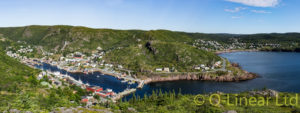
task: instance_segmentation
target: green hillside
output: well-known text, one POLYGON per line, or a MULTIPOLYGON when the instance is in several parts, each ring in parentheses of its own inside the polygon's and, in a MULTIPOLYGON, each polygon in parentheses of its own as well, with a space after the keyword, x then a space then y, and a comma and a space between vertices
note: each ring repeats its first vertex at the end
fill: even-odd
POLYGON ((0 52, 0 78, 1 76, 0 83, 0 112, 12 109, 17 109, 23 111, 31 111, 36 112, 47 111, 51 111, 55 108, 59 107, 63 107, 75 106, 79 105, 80 96, 85 94, 79 92, 83 92, 83 90, 79 88, 71 86, 72 87, 58 88, 50 88, 40 85, 40 82, 48 80, 37 80, 36 77, 40 71, 31 68, 7 56, 2 52, 0 52), (73 91, 77 91, 80 93, 73 94, 73 91))
MULTIPOLYGON (((260 34, 246 35, 224 34, 215 34, 193 33, 177 32, 165 30, 153 30, 149 31, 135 30, 123 30, 101 29, 96 29, 74 26, 65 26, 60 25, 56 26, 32 26, 20 27, 0 28, 0 36, 12 42, 22 42, 39 48, 37 49, 36 54, 42 54, 42 50, 60 55, 64 55, 75 52, 82 52, 88 55, 92 53, 99 46, 104 49, 107 53, 104 57, 105 63, 119 64, 129 69, 139 72, 147 72, 152 71, 156 68, 161 68, 165 67, 174 68, 179 71, 183 72, 187 71, 191 71, 193 66, 201 64, 211 65, 213 61, 214 63, 221 58, 208 51, 221 51, 224 49, 253 49, 279 51, 299 51, 300 33, 273 34, 260 34), (206 42, 203 44, 194 44, 198 40, 206 42), (213 43, 219 43, 216 45, 213 43)), ((39 55, 30 55, 33 56, 41 56, 39 55)))
POLYGON ((1 28, 0 33, 2 36, 15 42, 19 41, 23 41, 30 45, 42 47, 44 50, 59 54, 66 54, 77 51, 89 54, 99 46, 103 48, 107 53, 105 57, 106 62, 115 64, 118 63, 129 69, 137 71, 151 71, 159 67, 173 67, 180 71, 190 71, 194 65, 205 64, 210 64, 214 61, 220 60, 220 58, 212 53, 197 49, 192 46, 193 38, 191 38, 183 32, 175 32, 164 30, 151 31, 131 30, 121 30, 99 29, 92 29, 83 27, 63 26, 27 26, 29 27, 6 28, 1 28))

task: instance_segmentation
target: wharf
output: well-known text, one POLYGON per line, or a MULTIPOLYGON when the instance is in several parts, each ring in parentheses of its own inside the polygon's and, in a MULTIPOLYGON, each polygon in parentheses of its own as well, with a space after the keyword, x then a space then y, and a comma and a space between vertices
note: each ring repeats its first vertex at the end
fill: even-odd
POLYGON ((117 95, 113 97, 112 100, 114 102, 115 102, 123 97, 136 91, 136 89, 134 88, 130 89, 127 89, 122 92, 121 92, 117 94, 115 94, 117 95))

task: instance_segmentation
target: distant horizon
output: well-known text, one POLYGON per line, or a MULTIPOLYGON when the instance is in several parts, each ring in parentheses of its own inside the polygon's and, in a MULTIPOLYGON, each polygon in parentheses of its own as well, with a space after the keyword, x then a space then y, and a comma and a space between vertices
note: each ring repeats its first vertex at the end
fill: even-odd
POLYGON ((80 27, 84 27, 92 29, 104 29, 119 30, 133 30, 148 31, 155 30, 153 31, 158 30, 165 30, 175 32, 193 33, 211 34, 222 34, 237 35, 248 35, 263 34, 284 34, 295 33, 299 33, 300 35, 300 32, 270 32, 262 33, 264 32, 258 33, 250 33, 246 34, 240 33, 241 34, 235 33, 215 33, 199 32, 195 32, 183 31, 179 31, 167 29, 151 29, 147 30, 143 29, 123 29, 107 28, 101 28, 91 27, 80 25, 70 25, 59 24, 55 25, 30 25, 14 26, 0 26, 0 28, 6 28, 21 27, 36 26, 65 26, 80 27))
POLYGON ((298 19, 300 18, 299 10, 300 0, 200 0, 190 0, 186 1, 178 0, 38 0, 4 0, 0 2, 0 12, 1 16, 0 21, 0 26, 7 27, 33 25, 61 25, 84 26, 92 28, 100 28, 121 29, 125 30, 130 29, 139 29, 146 30, 165 29, 175 31, 206 33, 218 33, 241 34, 275 33, 300 32, 300 23, 298 19))

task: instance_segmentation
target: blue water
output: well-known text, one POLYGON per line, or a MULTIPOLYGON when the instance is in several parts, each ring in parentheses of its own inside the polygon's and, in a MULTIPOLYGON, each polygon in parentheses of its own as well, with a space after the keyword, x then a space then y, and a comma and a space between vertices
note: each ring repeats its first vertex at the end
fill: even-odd
MULTIPOLYGON (((153 90, 167 92, 172 91, 179 92, 180 89, 182 94, 194 94, 207 93, 219 91, 227 93, 236 93, 250 90, 268 88, 280 91, 287 92, 300 92, 300 53, 280 52, 235 52, 233 53, 228 53, 220 54, 220 56, 226 58, 231 62, 239 63, 241 67, 245 70, 259 74, 261 77, 251 80, 240 82, 222 82, 200 81, 193 81, 183 80, 179 81, 163 82, 151 83, 146 85, 141 89, 137 90, 135 94, 142 97, 146 94, 152 94, 153 90)), ((119 80, 114 77, 97 73, 87 75, 77 73, 79 74, 69 74, 77 79, 81 79, 85 83, 87 82, 91 85, 96 85, 100 86, 104 88, 110 88, 117 92, 122 91, 128 87, 136 87, 136 84, 132 85, 129 85, 125 83, 121 83, 119 80), (98 79, 96 75, 101 75, 98 79)), ((52 71, 56 71, 55 67, 52 67, 48 65, 43 67, 49 69, 55 68, 52 71)), ((132 97, 132 95, 129 95, 124 98, 128 99, 132 97)), ((66 71, 61 70, 62 74, 66 71)))
POLYGON ((66 71, 58 68, 54 66, 48 65, 50 64, 43 63, 43 65, 37 66, 36 67, 38 68, 47 70, 55 72, 59 71, 59 72, 63 74, 67 74, 76 79, 76 80, 80 80, 79 79, 84 83, 86 84, 87 83, 91 85, 92 86, 99 86, 103 88, 103 89, 107 89, 107 88, 111 89, 116 93, 124 91, 127 88, 133 88, 137 87, 137 84, 131 84, 131 85, 127 83, 122 83, 121 80, 120 80, 115 77, 107 75, 104 75, 98 72, 88 74, 80 73, 69 73, 66 71))
MULTIPOLYGON (((177 93, 181 88, 181 93, 186 94, 194 94, 207 93, 219 91, 227 93, 235 93, 252 90, 259 89, 267 88, 285 92, 295 92, 300 93, 300 53, 282 52, 235 52, 233 53, 228 53, 220 54, 220 56, 226 58, 231 62, 239 63, 242 69, 259 74, 261 76, 255 79, 241 82, 221 82, 199 81, 187 81, 187 80, 167 82, 152 83, 147 85, 142 89, 137 91, 136 94, 142 97, 145 93, 147 94, 151 94, 153 89, 154 90, 170 91, 175 90, 177 93)), ((133 95, 130 95, 125 98, 129 98, 133 95)))

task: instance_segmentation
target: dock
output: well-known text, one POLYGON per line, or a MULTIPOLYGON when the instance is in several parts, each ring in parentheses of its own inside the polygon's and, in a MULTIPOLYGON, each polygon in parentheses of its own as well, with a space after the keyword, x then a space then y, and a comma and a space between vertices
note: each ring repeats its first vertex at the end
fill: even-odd
POLYGON ((130 89, 127 89, 122 92, 121 92, 117 94, 115 94, 117 95, 113 97, 112 100, 114 102, 115 102, 123 97, 132 93, 136 91, 136 89, 134 88, 130 89))
POLYGON ((144 84, 144 80, 141 80, 138 85, 137 88, 143 88, 144 84))

